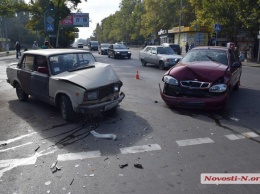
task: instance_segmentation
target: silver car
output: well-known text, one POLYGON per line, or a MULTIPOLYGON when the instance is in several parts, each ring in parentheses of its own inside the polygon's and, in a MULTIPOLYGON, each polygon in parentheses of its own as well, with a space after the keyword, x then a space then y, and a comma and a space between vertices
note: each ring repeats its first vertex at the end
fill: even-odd
POLYGON ((142 50, 141 50, 139 54, 139 58, 143 66, 146 66, 147 62, 148 63, 160 66, 159 67, 159 69, 162 69, 169 68, 177 64, 182 57, 182 56, 175 53, 170 47, 156 46, 147 46, 142 50))

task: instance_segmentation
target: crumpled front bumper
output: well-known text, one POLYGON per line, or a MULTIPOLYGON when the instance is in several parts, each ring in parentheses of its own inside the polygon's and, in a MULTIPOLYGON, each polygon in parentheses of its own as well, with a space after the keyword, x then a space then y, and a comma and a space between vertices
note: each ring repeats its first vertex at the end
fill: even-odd
POLYGON ((115 107, 124 99, 125 95, 123 92, 121 92, 118 97, 117 99, 112 100, 105 102, 93 105, 82 105, 78 107, 78 112, 83 113, 85 113, 95 111, 101 111, 99 112, 107 111, 114 108, 115 107))

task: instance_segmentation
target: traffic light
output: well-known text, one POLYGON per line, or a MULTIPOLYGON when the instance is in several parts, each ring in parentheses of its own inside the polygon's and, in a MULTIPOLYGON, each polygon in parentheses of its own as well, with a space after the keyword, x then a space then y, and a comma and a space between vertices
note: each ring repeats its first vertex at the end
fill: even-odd
POLYGON ((52 12, 54 9, 54 5, 52 1, 51 0, 49 4, 49 8, 52 12))

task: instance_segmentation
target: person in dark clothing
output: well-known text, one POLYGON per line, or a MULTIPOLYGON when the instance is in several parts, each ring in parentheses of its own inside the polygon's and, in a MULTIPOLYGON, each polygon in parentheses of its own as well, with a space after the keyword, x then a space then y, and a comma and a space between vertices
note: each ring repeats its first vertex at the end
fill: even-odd
POLYGON ((19 42, 17 41, 15 46, 16 52, 16 57, 18 60, 19 56, 21 56, 21 51, 20 53, 21 47, 21 46, 19 42))
POLYGON ((185 47, 186 53, 187 53, 189 49, 189 45, 187 41, 185 47))

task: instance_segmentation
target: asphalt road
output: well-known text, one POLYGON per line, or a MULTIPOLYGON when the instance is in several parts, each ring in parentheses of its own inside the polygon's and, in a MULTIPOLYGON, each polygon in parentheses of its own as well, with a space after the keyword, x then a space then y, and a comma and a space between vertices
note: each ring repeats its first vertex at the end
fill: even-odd
POLYGON ((227 110, 220 112, 212 112, 171 109, 165 105, 160 96, 158 86, 165 71, 160 70, 156 67, 152 66, 143 67, 138 59, 138 49, 132 49, 132 59, 112 59, 92 51, 98 61, 110 63, 117 72, 123 83, 122 91, 127 95, 114 115, 98 115, 94 118, 88 117, 82 122, 70 124, 63 121, 60 115, 59 110, 33 98, 26 103, 19 102, 16 96, 15 91, 6 81, 5 68, 11 62, 18 61, 12 56, 0 58, 0 171, 0 194, 13 193, 24 193, 28 194, 43 193, 76 193, 103 194, 120 193, 183 194, 217 194, 222 193, 233 194, 258 194, 260 190, 260 182, 256 184, 201 184, 201 173, 260 173, 260 156, 259 152, 260 144, 260 122, 259 118, 260 96, 260 68, 252 67, 243 67, 240 91, 232 93, 227 110), (116 141, 96 138, 88 132, 94 129, 99 133, 114 134, 118 137, 116 141), (137 70, 141 79, 135 79, 137 70), (53 164, 57 165, 51 170, 53 164))

